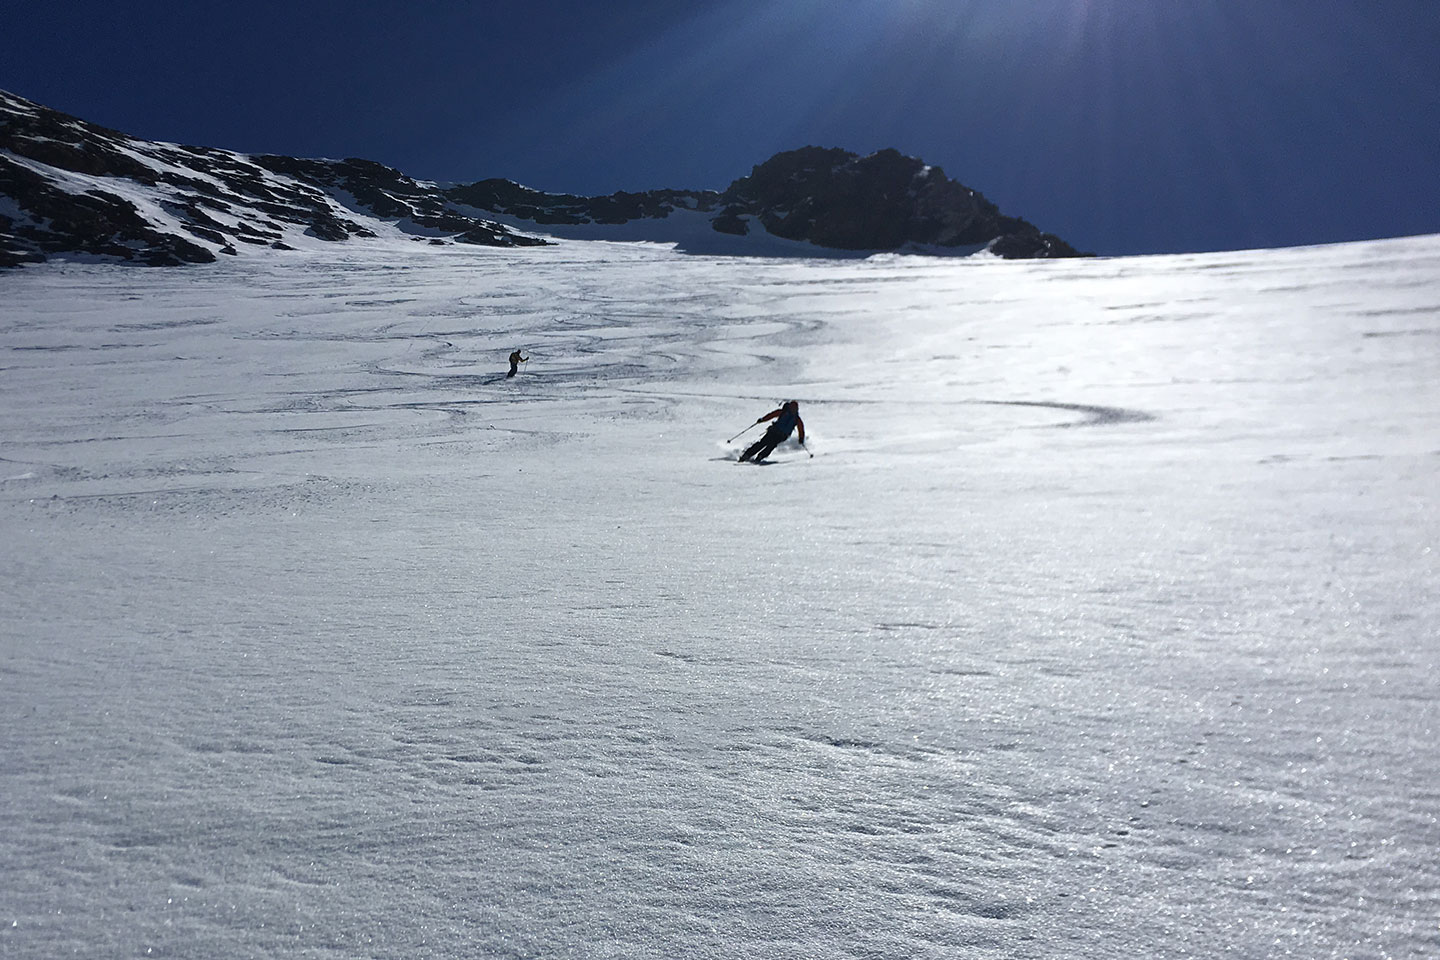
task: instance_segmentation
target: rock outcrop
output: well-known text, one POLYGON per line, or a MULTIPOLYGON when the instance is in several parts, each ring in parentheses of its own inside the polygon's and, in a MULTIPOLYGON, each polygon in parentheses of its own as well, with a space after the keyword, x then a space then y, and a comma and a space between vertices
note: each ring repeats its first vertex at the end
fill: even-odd
POLYGON ((894 250, 909 246, 955 247, 989 245, 992 252, 1009 257, 1055 257, 1080 255, 1071 245, 1021 219, 1002 215, 996 206, 980 194, 947 177, 942 169, 888 149, 863 157, 841 149, 808 147, 778 154, 753 169, 750 175, 735 181, 722 195, 723 208, 716 229, 737 232, 745 227, 744 217, 754 218, 771 234, 833 248, 852 250, 894 250))
POLYGON ((597 224, 618 225, 641 219, 663 219, 678 209, 707 211, 715 209, 720 197, 717 191, 657 190, 638 193, 622 192, 596 197, 543 193, 504 179, 487 179, 470 184, 453 187, 445 191, 448 199, 476 208, 540 224, 559 225, 597 224))

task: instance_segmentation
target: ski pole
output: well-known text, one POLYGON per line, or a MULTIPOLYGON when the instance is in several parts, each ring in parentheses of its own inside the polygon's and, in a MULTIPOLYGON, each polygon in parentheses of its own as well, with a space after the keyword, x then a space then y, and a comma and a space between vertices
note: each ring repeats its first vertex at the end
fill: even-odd
POLYGON ((727 440, 726 443, 731 443, 740 436, 747 432, 759 423, 759 421, 751 424, 741 431, 727 440))

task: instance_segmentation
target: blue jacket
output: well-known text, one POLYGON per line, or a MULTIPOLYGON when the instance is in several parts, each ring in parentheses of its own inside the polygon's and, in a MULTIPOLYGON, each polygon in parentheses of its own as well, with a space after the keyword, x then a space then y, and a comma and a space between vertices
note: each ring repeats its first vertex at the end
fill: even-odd
POLYGON ((804 445, 805 435, 804 424, 798 413, 798 407, 791 407, 787 405, 770 412, 756 420, 757 424, 772 419, 776 421, 767 431, 767 435, 775 437, 782 440, 790 434, 792 430, 798 430, 798 439, 800 444, 804 445))

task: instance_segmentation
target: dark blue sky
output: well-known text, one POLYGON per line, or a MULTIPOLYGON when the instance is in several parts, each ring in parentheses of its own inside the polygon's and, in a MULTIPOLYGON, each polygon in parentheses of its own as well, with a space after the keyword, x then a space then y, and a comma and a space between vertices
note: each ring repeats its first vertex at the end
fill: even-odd
POLYGON ((887 146, 923 158, 1000 205, 1083 248, 1109 254, 1276 246, 1440 232, 1440 0, 572 0, 267 2, 0 0, 0 87, 58 109, 144 137, 256 152, 375 159, 419 178, 466 181, 502 175, 544 190, 590 194, 661 187, 721 188, 779 150, 815 143, 866 153, 887 146))

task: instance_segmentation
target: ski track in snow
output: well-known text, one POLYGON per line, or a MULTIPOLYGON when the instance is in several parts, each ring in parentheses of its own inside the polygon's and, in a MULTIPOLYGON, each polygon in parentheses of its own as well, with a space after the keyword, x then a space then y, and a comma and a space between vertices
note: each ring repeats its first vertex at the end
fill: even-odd
POLYGON ((7 956, 510 957, 1432 957, 1440 952, 1440 760, 1436 742, 1440 424, 1440 237, 1305 249, 1046 263, 888 256, 824 261, 689 257, 657 245, 575 242, 519 251, 395 246, 284 254, 174 271, 57 263, 0 276, 0 577, 0 954, 7 956), (788 397, 801 399, 813 460, 789 441, 773 470, 749 470, 723 438, 788 397), (504 357, 518 346, 532 359, 507 381, 504 357))

